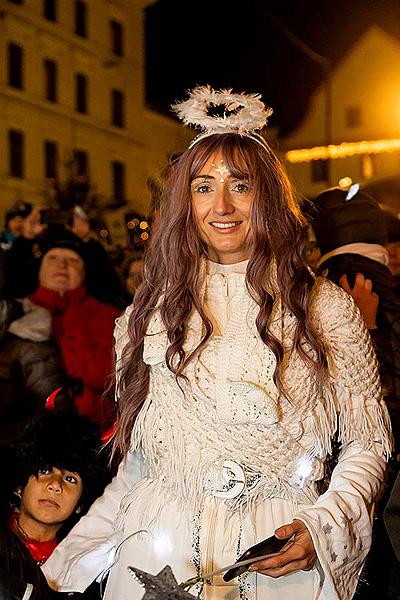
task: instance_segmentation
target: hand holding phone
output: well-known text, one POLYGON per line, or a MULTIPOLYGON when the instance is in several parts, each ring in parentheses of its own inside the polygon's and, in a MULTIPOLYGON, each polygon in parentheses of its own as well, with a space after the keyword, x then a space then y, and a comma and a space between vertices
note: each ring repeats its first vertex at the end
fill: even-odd
POLYGON ((238 566, 230 569, 223 575, 223 579, 227 582, 244 573, 253 562, 257 562, 258 558, 278 553, 285 545, 288 541, 288 539, 279 539, 274 535, 266 539, 247 549, 238 559, 235 563, 240 563, 243 561, 250 561, 243 565, 238 566))

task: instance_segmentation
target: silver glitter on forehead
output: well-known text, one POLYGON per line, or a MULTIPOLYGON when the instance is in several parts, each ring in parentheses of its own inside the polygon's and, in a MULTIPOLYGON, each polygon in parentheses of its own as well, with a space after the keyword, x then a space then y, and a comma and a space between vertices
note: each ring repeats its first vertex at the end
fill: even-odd
POLYGON ((223 160, 221 158, 219 166, 218 164, 218 166, 214 163, 213 162, 211 166, 220 176, 219 182, 224 183, 225 179, 224 180, 225 176, 229 175, 230 171, 229 170, 225 165, 223 160))

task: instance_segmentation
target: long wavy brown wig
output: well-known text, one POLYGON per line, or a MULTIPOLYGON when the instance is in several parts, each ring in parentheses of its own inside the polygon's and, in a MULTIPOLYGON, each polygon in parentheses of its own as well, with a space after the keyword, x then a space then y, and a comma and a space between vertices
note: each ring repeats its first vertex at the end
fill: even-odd
POLYGON ((309 299, 314 280, 304 261, 307 224, 294 197, 292 188, 283 167, 275 153, 248 137, 228 133, 221 135, 217 134, 204 138, 182 154, 171 167, 165 183, 157 220, 157 227, 145 258, 145 280, 137 291, 128 325, 130 341, 124 350, 121 363, 119 404, 120 420, 114 440, 114 452, 125 454, 129 447, 131 431, 136 417, 148 393, 149 385, 149 366, 143 362, 143 342, 150 319, 158 303, 169 341, 166 357, 167 366, 179 378, 185 377, 185 367, 212 335, 212 325, 204 312, 199 294, 201 257, 208 254, 200 240, 191 204, 191 182, 199 173, 211 155, 220 150, 226 165, 234 177, 249 179, 254 197, 251 213, 252 241, 246 277, 246 284, 249 292, 260 308, 255 324, 262 340, 275 354, 277 361, 274 377, 278 389, 282 389, 280 370, 283 354, 282 343, 269 332, 269 322, 275 298, 274 292, 265 282, 273 260, 276 264, 278 288, 284 305, 297 319, 294 341, 295 347, 302 359, 313 368, 320 382, 326 374, 327 364, 323 346, 310 322, 308 311, 309 299), (188 319, 194 310, 198 311, 204 324, 204 335, 197 349, 186 357, 183 347, 188 319), (307 344, 311 352, 304 350, 307 344))

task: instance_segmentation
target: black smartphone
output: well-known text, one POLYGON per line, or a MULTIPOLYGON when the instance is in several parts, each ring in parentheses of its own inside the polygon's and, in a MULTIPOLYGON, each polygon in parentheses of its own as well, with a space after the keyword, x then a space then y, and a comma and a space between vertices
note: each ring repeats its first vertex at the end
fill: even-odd
MULTIPOLYGON (((274 535, 250 547, 240 556, 236 562, 239 563, 245 560, 252 559, 256 562, 258 557, 270 554, 278 553, 288 541, 288 539, 279 539, 274 535)), ((234 567, 228 570, 223 576, 223 580, 227 582, 242 574, 247 570, 251 563, 237 567, 234 567)))

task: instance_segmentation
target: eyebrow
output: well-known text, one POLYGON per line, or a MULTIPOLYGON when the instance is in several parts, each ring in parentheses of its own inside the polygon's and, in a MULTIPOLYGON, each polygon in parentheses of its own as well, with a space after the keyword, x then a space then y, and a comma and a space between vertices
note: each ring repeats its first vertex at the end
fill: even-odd
POLYGON ((196 180, 197 179, 215 179, 215 176, 206 174, 200 174, 193 177, 192 182, 196 180))

